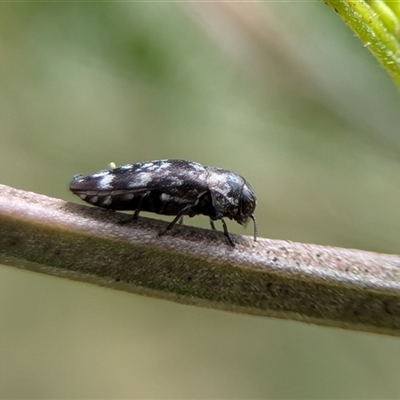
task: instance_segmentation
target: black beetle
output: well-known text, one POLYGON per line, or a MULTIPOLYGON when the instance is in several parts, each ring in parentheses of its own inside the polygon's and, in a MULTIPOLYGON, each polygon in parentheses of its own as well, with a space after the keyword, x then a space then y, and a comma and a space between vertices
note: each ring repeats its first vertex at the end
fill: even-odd
POLYGON ((100 171, 90 175, 75 175, 69 186, 70 190, 84 201, 99 207, 116 210, 135 210, 133 217, 136 221, 141 210, 166 215, 176 215, 174 219, 160 235, 165 233, 173 227, 185 215, 191 217, 201 214, 210 217, 211 228, 215 229, 214 221, 221 220, 225 236, 230 244, 235 246, 228 232, 224 217, 234 220, 240 224, 246 224, 250 217, 254 223, 254 241, 257 237, 257 227, 255 218, 253 214, 256 206, 256 196, 251 186, 243 177, 231 171, 213 167, 204 166, 198 163, 182 160, 159 160, 125 165, 100 171))

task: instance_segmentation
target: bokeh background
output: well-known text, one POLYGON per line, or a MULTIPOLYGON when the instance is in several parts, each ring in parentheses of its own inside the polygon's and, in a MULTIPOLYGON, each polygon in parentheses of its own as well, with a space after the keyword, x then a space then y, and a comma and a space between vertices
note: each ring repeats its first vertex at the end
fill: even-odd
MULTIPOLYGON (((303 2, 217 3, 191 2, 4 2, 0 4, 0 183, 77 202, 66 188, 74 173, 90 173, 107 167, 110 161, 120 164, 156 159, 181 158, 234 170, 247 178, 258 195, 257 215, 260 236, 400 254, 400 95, 388 75, 332 10, 319 1, 303 2)), ((295 322, 240 315, 185 306, 0 266, 0 398, 400 398, 400 339, 313 326, 295 322)), ((230 231, 252 235, 252 229, 229 223, 230 231)), ((200 217, 185 222, 207 228, 208 220, 200 217)))

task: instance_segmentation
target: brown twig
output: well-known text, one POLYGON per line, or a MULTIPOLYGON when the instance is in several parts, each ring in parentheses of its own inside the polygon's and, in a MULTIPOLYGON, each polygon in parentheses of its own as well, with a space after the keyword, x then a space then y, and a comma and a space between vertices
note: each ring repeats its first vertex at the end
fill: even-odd
POLYGON ((255 243, 250 237, 232 235, 236 243, 235 249, 227 244, 222 233, 184 226, 177 226, 167 235, 158 238, 157 232, 165 228, 165 222, 140 217, 136 224, 119 224, 129 218, 126 214, 116 213, 72 203, 0 185, 0 262, 3 264, 146 295, 172 300, 177 302, 244 313, 292 319, 324 325, 396 335, 400 335, 400 256, 274 240, 262 239, 255 243))

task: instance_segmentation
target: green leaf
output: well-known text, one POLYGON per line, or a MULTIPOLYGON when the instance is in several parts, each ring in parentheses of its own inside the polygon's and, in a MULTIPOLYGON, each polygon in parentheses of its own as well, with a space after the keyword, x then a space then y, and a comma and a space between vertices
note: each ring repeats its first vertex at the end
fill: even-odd
POLYGON ((359 0, 325 0, 325 3, 333 8, 356 34, 365 46, 370 50, 389 73, 400 89, 400 3, 398 0, 394 1, 374 0, 369 1, 359 0))

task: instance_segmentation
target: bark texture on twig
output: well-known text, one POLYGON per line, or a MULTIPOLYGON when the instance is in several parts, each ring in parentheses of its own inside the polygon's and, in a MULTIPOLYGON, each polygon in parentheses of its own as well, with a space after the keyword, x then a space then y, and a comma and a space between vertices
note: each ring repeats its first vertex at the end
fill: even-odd
POLYGON ((228 245, 222 233, 185 226, 177 226, 167 235, 158 238, 157 232, 166 227, 166 222, 141 217, 137 223, 119 224, 130 216, 64 201, 0 185, 0 263, 66 278, 89 282, 108 287, 199 306, 217 308, 236 312, 292 319, 324 325, 396 335, 400 335, 400 256, 274 240, 262 239, 255 243, 250 237, 232 235, 236 244, 235 249, 228 245))

